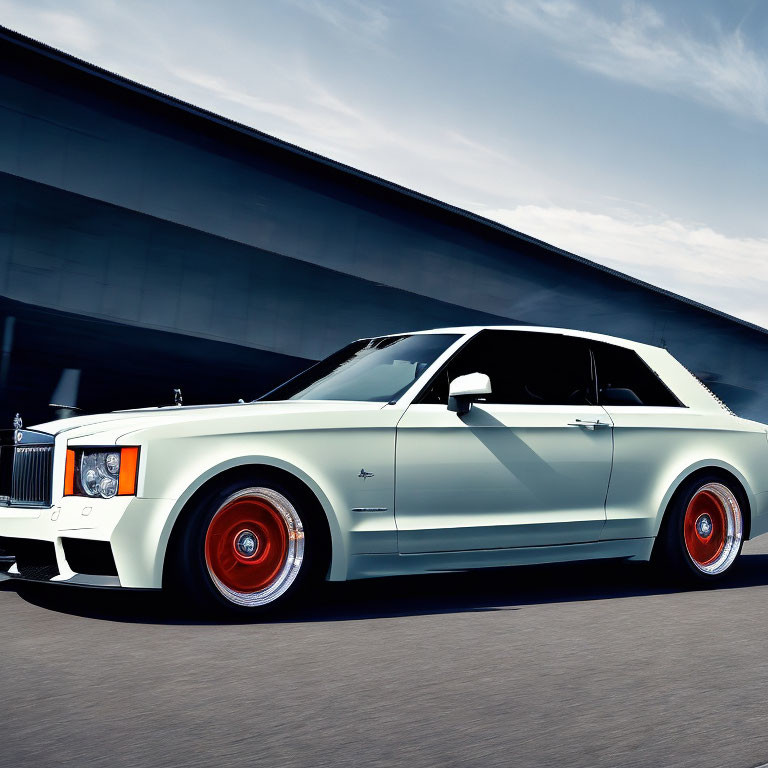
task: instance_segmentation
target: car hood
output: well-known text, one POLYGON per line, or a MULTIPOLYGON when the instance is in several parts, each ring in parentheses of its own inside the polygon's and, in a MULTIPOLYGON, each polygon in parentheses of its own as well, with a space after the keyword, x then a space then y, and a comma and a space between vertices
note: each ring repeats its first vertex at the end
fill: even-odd
POLYGON ((295 423, 297 419, 309 422, 316 416, 336 414, 339 418, 345 413, 359 416, 361 412, 379 410, 386 405, 381 402, 324 401, 296 400, 287 401, 263 402, 193 406, 175 406, 130 410, 80 416, 36 425, 30 429, 72 439, 98 434, 108 433, 116 438, 139 430, 186 424, 197 424, 202 432, 234 431, 235 424, 252 429, 260 423, 273 423, 283 417, 295 423), (206 429, 206 422, 211 423, 211 429, 206 429))

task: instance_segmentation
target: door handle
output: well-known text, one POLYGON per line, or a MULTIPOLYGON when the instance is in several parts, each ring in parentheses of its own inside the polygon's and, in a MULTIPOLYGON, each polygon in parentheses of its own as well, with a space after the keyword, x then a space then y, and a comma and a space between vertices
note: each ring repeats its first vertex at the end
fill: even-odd
POLYGON ((593 430, 598 427, 610 426, 608 422, 602 422, 598 419, 599 420, 582 420, 577 418, 574 422, 569 422, 568 426, 580 427, 586 429, 593 430))

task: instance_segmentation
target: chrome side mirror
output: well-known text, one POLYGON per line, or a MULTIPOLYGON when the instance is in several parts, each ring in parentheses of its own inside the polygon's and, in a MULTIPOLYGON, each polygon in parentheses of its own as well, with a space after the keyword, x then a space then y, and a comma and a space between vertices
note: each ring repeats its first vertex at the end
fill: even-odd
POLYGON ((486 374, 476 372, 458 377, 451 382, 449 388, 448 410, 455 412, 459 415, 469 412, 472 402, 480 396, 491 394, 492 390, 490 379, 486 374))

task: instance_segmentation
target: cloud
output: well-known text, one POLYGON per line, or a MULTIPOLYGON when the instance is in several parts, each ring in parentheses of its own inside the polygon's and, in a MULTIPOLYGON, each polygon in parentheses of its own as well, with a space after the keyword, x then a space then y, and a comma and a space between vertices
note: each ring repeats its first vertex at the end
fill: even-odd
POLYGON ((727 33, 713 24, 711 40, 698 39, 688 32, 673 28, 662 15, 649 5, 638 2, 615 3, 612 14, 600 15, 578 0, 507 0, 501 5, 484 5, 495 15, 550 42, 553 54, 612 79, 679 96, 768 124, 768 59, 763 52, 752 49, 739 28, 727 33))
POLYGON ((768 239, 730 237, 703 225, 690 224, 666 218, 634 215, 612 216, 564 208, 523 205, 510 209, 476 209, 477 213, 524 233, 666 289, 768 328, 768 309, 765 298, 768 293, 768 239))
POLYGON ((293 0, 293 4, 323 21, 346 35, 351 34, 358 36, 362 35, 369 38, 382 38, 390 28, 390 19, 383 9, 374 2, 365 2, 361 0, 337 0, 330 2, 323 0, 293 0))
POLYGON ((75 14, 56 10, 37 9, 16 3, 3 1, 0 5, 0 12, 3 24, 13 29, 26 30, 26 34, 30 35, 56 48, 73 52, 81 56, 89 55, 99 44, 99 38, 94 27, 75 14))
POLYGON ((342 147, 357 151, 394 140, 386 128, 360 110, 356 109, 298 70, 283 70, 281 74, 285 85, 281 99, 265 98, 252 91, 247 83, 225 79, 200 71, 183 67, 173 67, 170 71, 177 80, 193 88, 198 92, 185 94, 186 99, 269 133, 273 133, 315 151, 328 151, 342 147), (272 125, 281 127, 275 130, 272 125))

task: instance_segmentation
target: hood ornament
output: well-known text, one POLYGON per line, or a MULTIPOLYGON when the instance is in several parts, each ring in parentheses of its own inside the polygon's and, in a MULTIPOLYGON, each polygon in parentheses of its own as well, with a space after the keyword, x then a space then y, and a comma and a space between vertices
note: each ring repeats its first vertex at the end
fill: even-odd
POLYGON ((176 388, 173 390, 174 398, 174 404, 177 406, 183 406, 183 399, 182 392, 180 388, 176 388))
POLYGON ((16 430, 20 430, 23 426, 23 422, 21 417, 19 413, 17 413, 14 418, 13 421, 13 428, 16 430))

